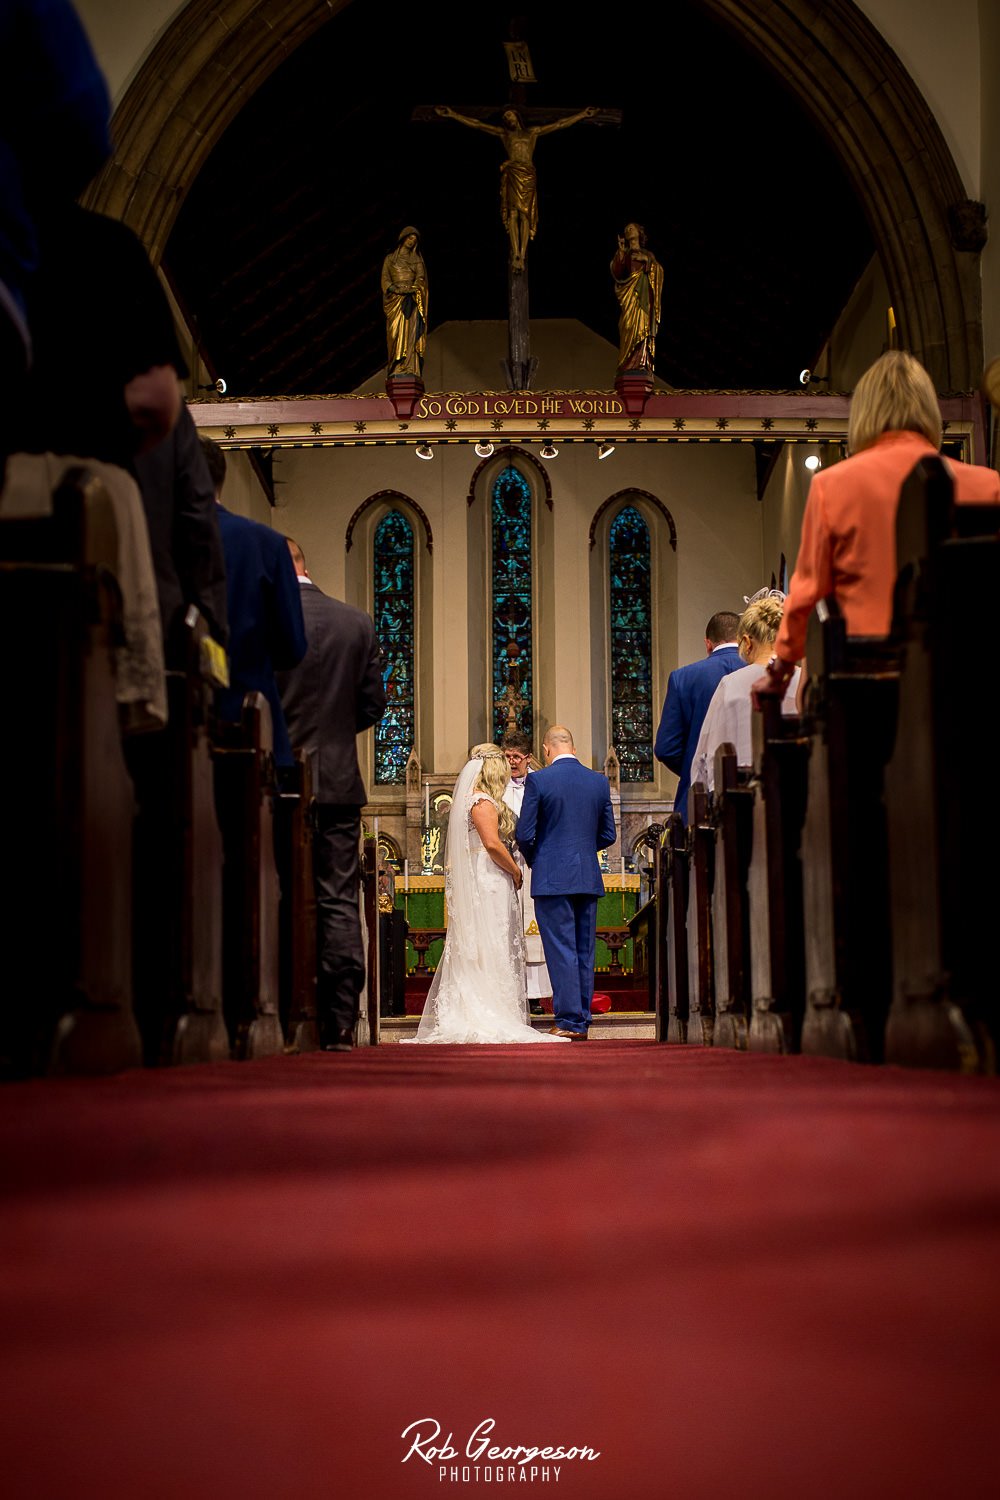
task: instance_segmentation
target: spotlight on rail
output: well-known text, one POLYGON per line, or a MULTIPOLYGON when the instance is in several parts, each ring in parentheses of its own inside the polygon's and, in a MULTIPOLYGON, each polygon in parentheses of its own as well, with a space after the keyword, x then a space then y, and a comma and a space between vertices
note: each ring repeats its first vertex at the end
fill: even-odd
POLYGON ((597 455, 599 461, 603 460, 611 456, 615 450, 615 444, 609 441, 606 441, 601 444, 597 455))
POLYGON ((424 442, 416 446, 415 451, 417 458, 428 461, 433 458, 433 450, 429 443, 424 442))
POLYGON ((480 457, 485 459, 493 455, 494 451, 494 446, 492 442, 486 441, 481 441, 476 443, 474 452, 480 457))
POLYGON ((822 461, 818 454, 809 454, 804 460, 804 465, 810 472, 815 472, 822 467, 822 461))
POLYGON ((540 458, 547 460, 552 459, 556 457, 558 453, 558 449, 550 442, 546 442, 540 450, 540 458))

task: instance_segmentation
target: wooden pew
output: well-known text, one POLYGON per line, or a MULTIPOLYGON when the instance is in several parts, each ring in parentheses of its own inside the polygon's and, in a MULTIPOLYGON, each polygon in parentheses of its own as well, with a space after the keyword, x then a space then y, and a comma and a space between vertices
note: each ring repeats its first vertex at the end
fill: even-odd
POLYGON ((360 898, 361 906, 361 923, 366 963, 366 982, 360 998, 360 1010, 355 1039, 357 1045, 377 1045, 380 1039, 380 989, 379 928, 377 863, 377 844, 374 838, 366 838, 362 845, 360 898))
POLYGON ((122 752, 112 650, 120 629, 120 598, 115 578, 119 548, 110 498, 94 478, 81 469, 67 476, 54 497, 51 518, 0 521, 0 629, 6 642, 4 687, 9 714, 0 752, 6 799, 0 885, 0 950, 4 967, 0 1038, 0 1070, 14 1076, 42 1072, 110 1072, 141 1062, 141 1042, 132 1007, 131 898, 133 795, 122 752))
POLYGON ((1000 1035, 995 933, 1000 894, 997 853, 1000 842, 1000 808, 976 747, 979 722, 992 685, 981 656, 993 639, 1000 570, 997 507, 954 506, 952 477, 944 461, 932 457, 920 463, 903 486, 897 518, 897 554, 900 570, 896 589, 893 634, 902 652, 898 732, 886 779, 891 865, 894 990, 886 1037, 887 1061, 993 1072, 1000 1035))
POLYGON ((703 783, 696 783, 690 788, 689 869, 687 912, 688 995, 689 1003, 686 1042, 691 1045, 712 1046, 715 1022, 711 909, 714 872, 714 833, 709 816, 708 797, 703 783))
POLYGON ((628 931, 633 944, 633 982, 637 988, 644 988, 646 992, 646 1009, 658 1015, 660 1010, 658 996, 663 966, 663 936, 660 929, 660 910, 657 899, 658 890, 661 841, 664 830, 664 824, 651 822, 636 845, 636 856, 642 848, 650 849, 652 862, 646 873, 640 872, 640 886, 646 881, 647 899, 627 922, 628 931))
POLYGON ((295 766, 284 773, 278 797, 281 883, 280 932, 280 1011, 282 1028, 290 1047, 299 1053, 320 1050, 317 1008, 317 908, 313 869, 313 803, 309 763, 301 749, 295 754, 295 766))
POLYGON ((754 712, 752 723, 754 805, 752 827, 752 853, 748 877, 750 924, 752 1009, 749 1041, 750 1051, 799 1052, 805 1006, 805 973, 802 871, 799 851, 805 810, 810 742, 799 719, 783 716, 779 699, 765 698, 760 712, 754 712))
POLYGON ((241 724, 216 723, 214 750, 216 803, 224 846, 223 889, 223 985, 225 1017, 235 1056, 247 1059, 282 1053, 284 1044, 279 1015, 279 956, 278 933, 279 889, 274 847, 273 802, 275 787, 270 708, 262 693, 246 694, 241 724))
POLYGON ((712 1045, 747 1051, 751 1015, 750 916, 747 880, 750 863, 754 795, 747 776, 738 770, 735 746, 723 743, 715 753, 715 784, 709 815, 714 831, 714 878, 712 896, 713 967, 715 999, 715 1022, 712 1045))
POLYGON ((802 1034, 802 1052, 842 1058, 881 1062, 891 993, 891 952, 887 838, 883 792, 884 769, 893 741, 899 683, 898 656, 887 639, 847 637, 845 623, 834 599, 821 600, 810 624, 806 650, 810 676, 807 691, 807 715, 811 732, 807 805, 802 838, 803 886, 807 1002, 802 1034))
POLYGON ((380 1016, 405 1014, 406 952, 409 932, 404 911, 395 908, 389 912, 380 909, 379 920, 380 946, 380 1016))
POLYGON ((222 948, 222 840, 215 809, 213 761, 209 732, 212 687, 218 683, 207 624, 192 606, 183 626, 186 670, 167 673, 169 720, 163 733, 143 736, 125 746, 139 804, 135 835, 134 907, 136 1013, 142 1033, 146 1062, 183 1064, 228 1059, 230 1046, 223 1015, 222 948))
POLYGON ((662 976, 657 987, 656 1037, 658 1041, 679 1044, 686 1043, 689 1014, 689 971, 687 937, 687 913, 689 878, 689 859, 686 828, 681 814, 675 811, 670 815, 660 850, 657 897, 658 917, 662 962, 658 962, 658 973, 662 976))

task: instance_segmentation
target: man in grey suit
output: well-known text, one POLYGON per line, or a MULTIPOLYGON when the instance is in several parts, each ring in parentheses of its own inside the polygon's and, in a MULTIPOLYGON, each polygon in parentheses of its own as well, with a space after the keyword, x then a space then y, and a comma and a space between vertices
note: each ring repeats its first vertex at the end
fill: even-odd
POLYGON ((309 578, 301 548, 290 538, 288 544, 299 582, 308 647, 304 660, 290 670, 276 675, 292 747, 304 749, 310 768, 316 815, 313 845, 318 927, 318 1005, 321 1039, 327 1051, 350 1051, 365 974, 358 905, 360 810, 367 797, 357 758, 356 735, 382 719, 386 705, 379 650, 372 619, 362 611, 324 594, 309 578))

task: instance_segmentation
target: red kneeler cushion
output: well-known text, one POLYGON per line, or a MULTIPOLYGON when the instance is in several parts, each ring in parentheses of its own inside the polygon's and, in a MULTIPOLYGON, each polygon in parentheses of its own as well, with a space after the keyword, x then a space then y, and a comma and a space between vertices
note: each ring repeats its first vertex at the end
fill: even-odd
POLYGON ((610 995, 603 993, 595 993, 592 998, 591 1007, 592 1013, 605 1013, 610 1012, 612 1005, 612 1001, 610 995))

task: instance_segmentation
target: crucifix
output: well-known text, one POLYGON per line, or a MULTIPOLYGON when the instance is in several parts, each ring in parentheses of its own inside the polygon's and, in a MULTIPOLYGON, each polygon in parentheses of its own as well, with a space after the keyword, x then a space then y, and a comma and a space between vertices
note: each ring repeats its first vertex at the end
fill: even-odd
POLYGON ((523 101, 525 83, 535 81, 526 44, 518 41, 506 44, 511 81, 511 102, 499 109, 495 107, 470 107, 462 113, 446 105, 420 106, 413 113, 414 120, 450 119, 499 139, 504 151, 500 188, 501 217, 510 242, 508 283, 509 307, 509 356, 505 366, 510 389, 528 389, 536 362, 531 359, 528 308, 527 251, 538 227, 537 178, 533 158, 538 137, 585 122, 620 124, 622 111, 592 106, 568 113, 546 108, 526 108, 523 101), (487 123, 487 117, 500 112, 501 125, 487 123))

